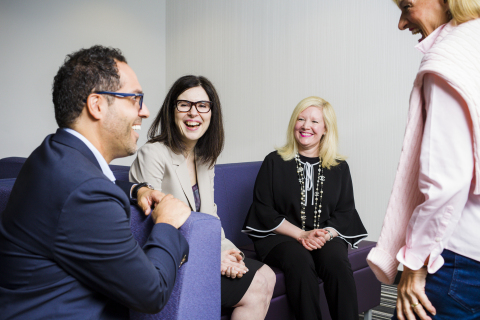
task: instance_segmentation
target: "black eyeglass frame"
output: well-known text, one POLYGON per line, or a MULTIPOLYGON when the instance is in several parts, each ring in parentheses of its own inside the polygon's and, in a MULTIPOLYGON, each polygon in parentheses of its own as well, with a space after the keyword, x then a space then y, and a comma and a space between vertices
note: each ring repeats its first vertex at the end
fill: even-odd
POLYGON ((186 100, 176 100, 175 103, 175 107, 177 111, 181 113, 185 113, 190 112, 190 111, 194 105, 198 113, 206 113, 210 112, 213 106, 213 102, 209 101, 201 101, 193 102, 186 100), (180 111, 178 107, 179 102, 185 102, 190 104, 190 108, 188 110, 184 111, 180 111), (201 111, 197 108, 197 104, 201 104, 202 103, 209 103, 209 110, 207 111, 201 111))
MULTIPOLYGON (((140 97, 139 104, 139 110, 141 110, 143 105, 143 103, 144 93, 123 93, 119 92, 101 91, 96 91, 92 93, 98 94, 102 94, 111 95, 119 98, 134 97, 140 97)), ((86 100, 83 101, 86 102, 86 100)))

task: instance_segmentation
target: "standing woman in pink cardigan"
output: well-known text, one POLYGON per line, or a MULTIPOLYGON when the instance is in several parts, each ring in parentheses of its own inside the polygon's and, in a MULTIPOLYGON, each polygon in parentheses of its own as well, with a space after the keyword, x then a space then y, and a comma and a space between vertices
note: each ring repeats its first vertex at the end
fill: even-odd
POLYGON ((396 313, 392 319, 480 319, 480 124, 480 0, 395 0, 401 11, 399 29, 422 34, 416 49, 424 54, 411 96, 408 120, 399 166, 380 237, 376 248, 372 250, 367 259, 379 279, 387 284, 393 282, 400 261, 405 267, 399 284, 396 313))

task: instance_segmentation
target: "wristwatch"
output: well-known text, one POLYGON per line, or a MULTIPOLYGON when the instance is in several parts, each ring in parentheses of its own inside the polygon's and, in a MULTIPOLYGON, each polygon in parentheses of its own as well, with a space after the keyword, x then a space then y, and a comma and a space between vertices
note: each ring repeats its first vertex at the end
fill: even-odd
POLYGON ((333 240, 334 237, 332 233, 329 229, 323 229, 326 231, 328 231, 326 232, 330 235, 330 239, 326 241, 330 241, 333 240))
POLYGON ((241 251, 239 251, 239 255, 242 257, 242 261, 245 260, 245 254, 241 251))
POLYGON ((132 192, 132 197, 133 199, 137 199, 137 194, 139 189, 143 187, 146 187, 152 190, 154 190, 153 186, 146 182, 142 182, 144 183, 140 183, 133 187, 132 192))

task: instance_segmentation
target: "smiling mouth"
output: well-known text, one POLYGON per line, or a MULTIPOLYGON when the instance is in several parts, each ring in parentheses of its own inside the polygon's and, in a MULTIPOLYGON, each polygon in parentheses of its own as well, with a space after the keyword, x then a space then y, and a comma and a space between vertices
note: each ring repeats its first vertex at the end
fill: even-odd
POLYGON ((303 137, 310 137, 314 135, 311 133, 304 132, 300 132, 300 135, 303 137))
POLYGON ((418 34, 420 33, 422 37, 417 41, 420 42, 424 40, 425 39, 425 35, 422 33, 420 28, 416 28, 411 30, 413 36, 414 35, 418 34))
POLYGON ((186 121, 184 122, 186 126, 192 128, 200 126, 200 123, 195 121, 186 121))

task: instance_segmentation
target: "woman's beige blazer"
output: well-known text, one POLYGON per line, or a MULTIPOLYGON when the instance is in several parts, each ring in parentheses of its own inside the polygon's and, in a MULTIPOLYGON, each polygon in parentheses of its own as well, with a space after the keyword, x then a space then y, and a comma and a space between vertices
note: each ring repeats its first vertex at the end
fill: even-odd
MULTIPOLYGON (((147 143, 138 150, 137 157, 131 167, 129 174, 130 181, 135 183, 148 182, 156 189, 166 194, 170 194, 188 204, 193 212, 195 210, 195 205, 194 196, 188 173, 188 170, 185 158, 182 154, 176 154, 161 142, 147 143)), ((209 169, 207 165, 196 163, 197 176, 197 180, 201 201, 200 212, 212 215, 219 219, 217 212, 217 208, 214 202, 214 169, 209 169)), ((232 242, 226 238, 222 227, 221 234, 221 250, 234 249, 238 250, 232 242)))

